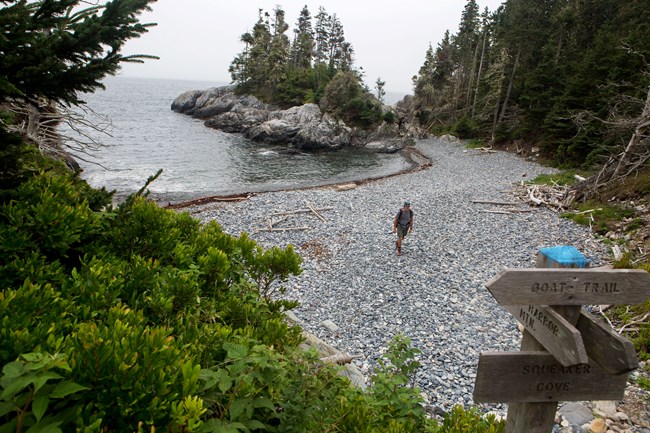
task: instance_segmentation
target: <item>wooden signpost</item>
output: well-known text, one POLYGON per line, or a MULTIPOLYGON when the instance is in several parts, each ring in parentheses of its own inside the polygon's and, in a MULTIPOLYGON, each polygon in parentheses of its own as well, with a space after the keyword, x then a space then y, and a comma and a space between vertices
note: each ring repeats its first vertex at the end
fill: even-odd
POLYGON ((524 328, 520 352, 510 353, 485 352, 480 355, 473 398, 475 402, 509 402, 506 433, 550 433, 553 426, 558 401, 607 400, 618 400, 623 398, 629 372, 638 367, 638 361, 632 344, 582 309, 580 305, 641 303, 650 297, 650 274, 642 270, 613 270, 577 268, 587 266, 587 261, 574 247, 555 247, 541 250, 538 255, 538 267, 534 269, 509 269, 502 272, 485 284, 489 291, 502 306, 513 315, 524 328))
POLYGON ((485 352, 480 354, 479 369, 481 376, 477 380, 474 392, 474 401, 507 402, 513 401, 530 402, 567 401, 584 400, 587 394, 591 400, 618 400, 622 398, 627 380, 627 374, 611 375, 595 364, 579 364, 568 367, 562 366, 553 355, 541 352, 517 352, 507 353, 485 352))
POLYGON ((534 268, 530 269, 506 269, 485 284, 489 291, 501 305, 587 305, 610 304, 636 304, 644 302, 648 297, 648 287, 650 287, 650 274, 643 270, 633 270, 625 269, 615 270, 609 269, 553 268, 545 269, 534 268))
POLYGON ((526 306, 504 306, 524 327, 541 344, 552 354, 553 354, 562 365, 567 366, 584 363, 588 363, 587 353, 579 331, 561 315, 550 307, 541 305, 528 305, 526 306))

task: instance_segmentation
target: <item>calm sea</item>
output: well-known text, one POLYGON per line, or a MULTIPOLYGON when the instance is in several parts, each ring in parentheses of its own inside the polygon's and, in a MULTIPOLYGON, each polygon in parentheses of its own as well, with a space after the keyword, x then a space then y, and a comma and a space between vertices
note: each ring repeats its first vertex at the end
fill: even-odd
POLYGON ((108 116, 112 124, 108 131, 110 135, 87 131, 95 140, 101 141, 102 147, 88 155, 81 155, 86 161, 79 161, 84 171, 82 175, 92 186, 116 190, 118 199, 139 190, 150 176, 162 168, 164 173, 150 186, 151 197, 161 203, 174 203, 201 197, 329 184, 385 175, 405 169, 409 165, 401 156, 369 153, 361 150, 349 150, 327 153, 282 154, 281 148, 252 142, 238 135, 228 134, 205 127, 202 121, 170 111, 171 102, 179 95, 188 90, 202 89, 225 84, 188 81, 111 77, 104 82, 106 89, 85 96, 88 107, 98 114, 108 116))

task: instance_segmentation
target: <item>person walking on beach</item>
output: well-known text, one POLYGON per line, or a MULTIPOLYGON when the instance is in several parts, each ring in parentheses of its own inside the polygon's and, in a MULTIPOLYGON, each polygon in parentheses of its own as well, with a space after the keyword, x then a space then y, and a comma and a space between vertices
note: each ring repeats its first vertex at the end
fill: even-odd
POLYGON ((395 216, 393 223, 393 233, 397 233, 398 238, 396 242, 396 253, 398 256, 401 255, 401 249, 402 243, 407 233, 412 232, 413 226, 413 212, 410 207, 411 205, 409 201, 405 201, 403 207, 399 209, 399 210, 395 216))

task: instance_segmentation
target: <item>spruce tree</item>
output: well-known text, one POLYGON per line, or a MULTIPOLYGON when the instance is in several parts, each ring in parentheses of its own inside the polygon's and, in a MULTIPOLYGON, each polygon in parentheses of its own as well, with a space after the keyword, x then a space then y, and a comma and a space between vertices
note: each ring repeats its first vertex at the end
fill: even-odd
POLYGON ((290 43, 286 33, 289 27, 285 20, 285 12, 280 6, 276 6, 274 13, 274 17, 272 25, 272 34, 269 46, 266 69, 268 72, 266 78, 269 88, 269 92, 273 93, 279 83, 283 82, 286 78, 286 69, 288 64, 290 43))
POLYGON ((315 37, 316 44, 315 49, 315 60, 316 66, 323 63, 327 64, 329 59, 330 47, 330 30, 331 26, 330 24, 331 18, 324 8, 321 6, 317 15, 316 14, 315 37))
POLYGON ((0 12, 0 27, 3 29, 0 44, 0 103, 12 97, 33 104, 40 98, 59 103, 76 105, 82 102, 78 94, 104 87, 100 81, 108 75, 115 75, 121 62, 138 62, 154 56, 120 54, 125 41, 141 36, 152 24, 140 24, 137 17, 144 11, 148 11, 155 0, 114 0, 103 4, 86 7, 88 3, 82 0, 43 0, 37 1, 3 0, 0 12))
POLYGON ((468 91, 471 86, 475 69, 476 49, 478 45, 479 15, 479 9, 476 0, 468 0, 462 15, 458 35, 454 38, 455 48, 455 62, 457 65, 457 72, 455 75, 455 101, 465 107, 468 100, 468 91))
POLYGON ((300 13, 294 32, 295 34, 294 42, 292 48, 292 65, 303 70, 311 66, 315 44, 314 39, 314 32, 312 27, 311 18, 308 8, 304 6, 300 13))

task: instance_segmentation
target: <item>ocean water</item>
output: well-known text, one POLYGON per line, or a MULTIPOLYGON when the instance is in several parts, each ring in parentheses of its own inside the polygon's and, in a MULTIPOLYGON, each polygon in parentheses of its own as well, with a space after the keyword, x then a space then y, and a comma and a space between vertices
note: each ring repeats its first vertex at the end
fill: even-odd
MULTIPOLYGON (((104 82, 106 88, 84 96, 87 106, 99 115, 108 117, 111 124, 107 131, 109 135, 88 129, 83 131, 102 145, 87 154, 78 154, 83 171, 82 176, 93 186, 115 190, 118 200, 140 189, 149 177, 162 168, 164 173, 149 187, 152 198, 161 203, 175 203, 202 197, 295 188, 343 182, 381 176, 408 168, 408 162, 399 155, 376 154, 358 150, 345 150, 337 152, 285 154, 283 148, 253 142, 235 134, 229 134, 205 127, 202 121, 171 111, 171 103, 176 97, 187 90, 203 89, 225 84, 189 81, 111 77, 104 82)), ((101 123, 102 118, 95 118, 95 123, 101 123)))

